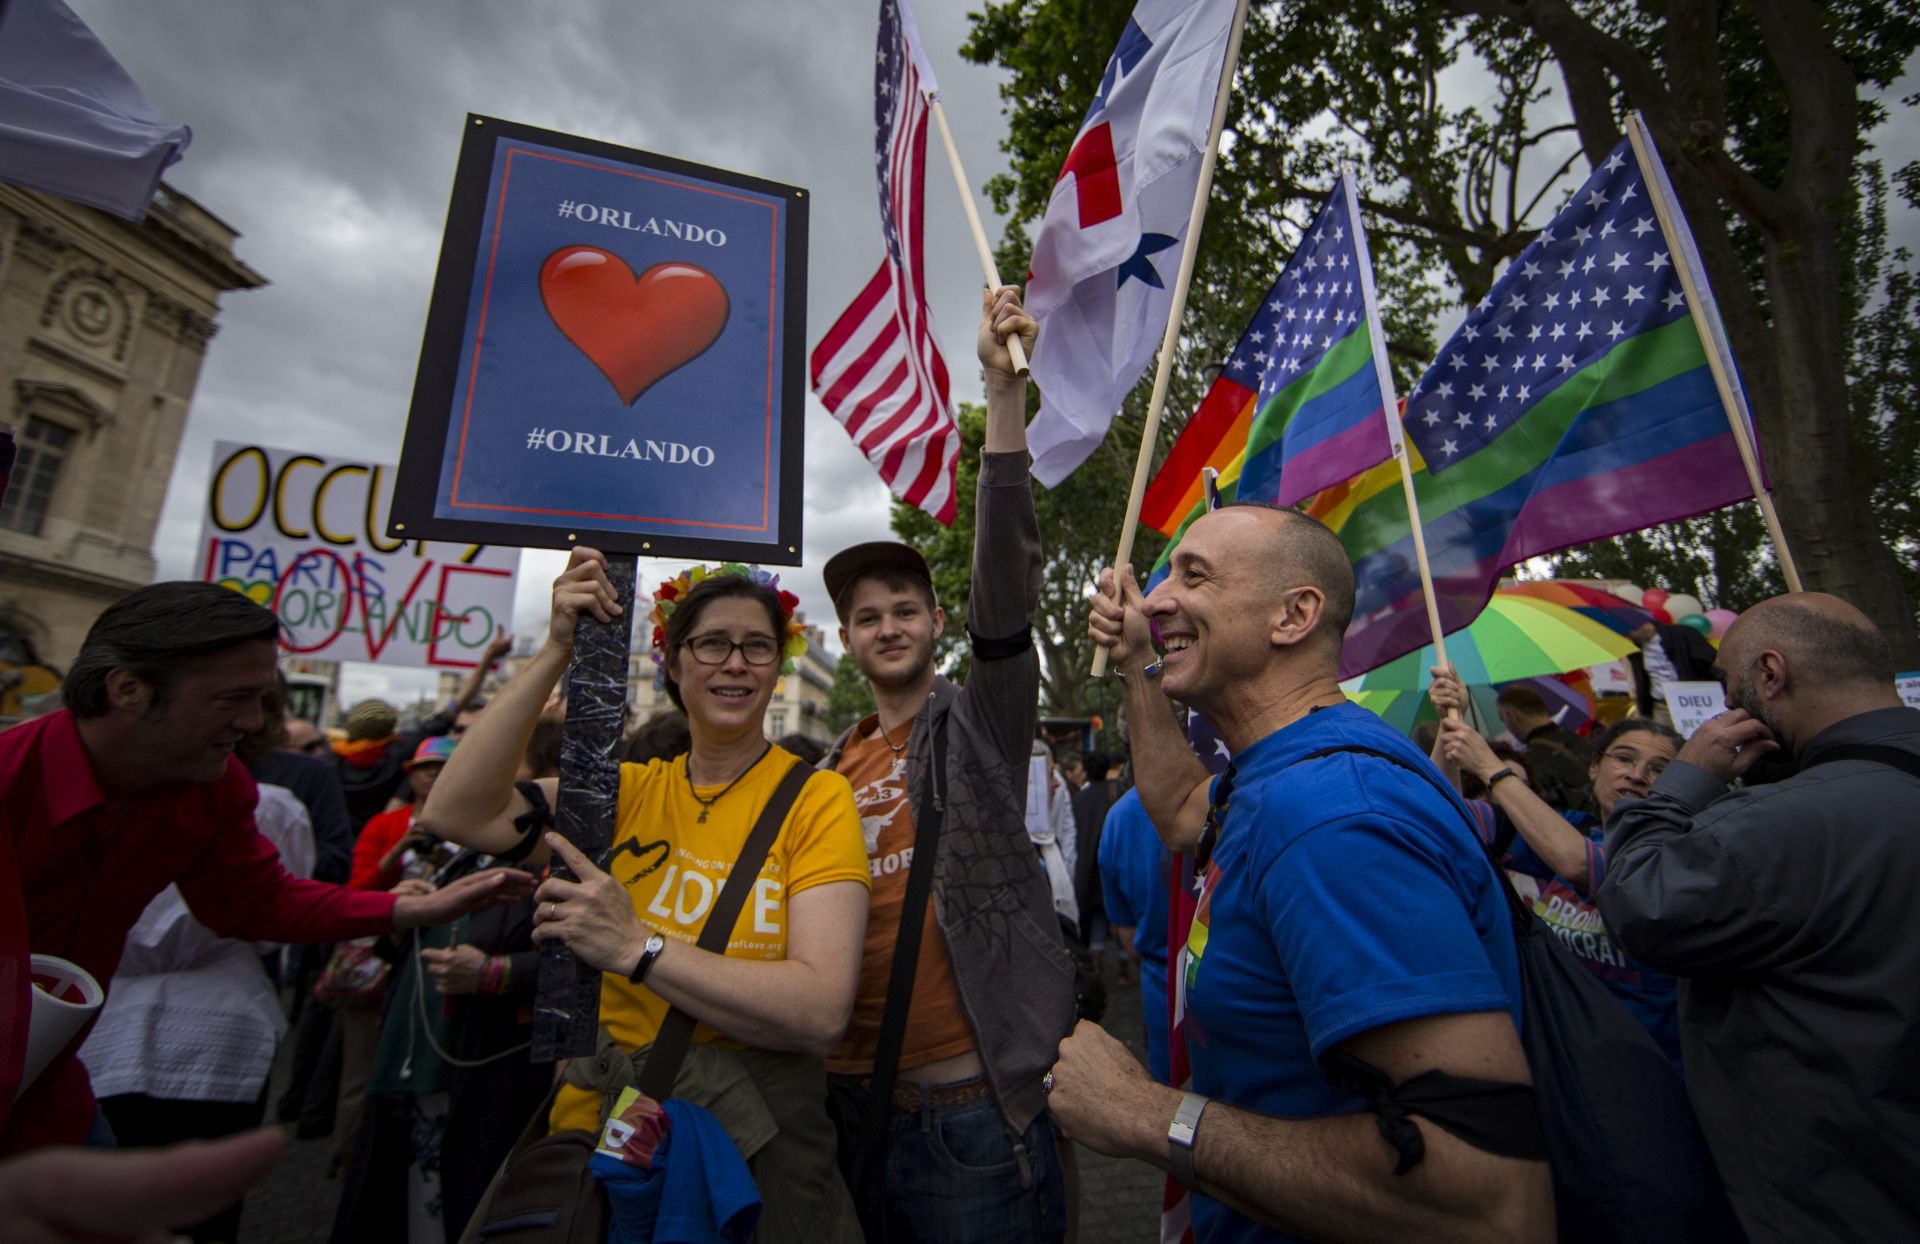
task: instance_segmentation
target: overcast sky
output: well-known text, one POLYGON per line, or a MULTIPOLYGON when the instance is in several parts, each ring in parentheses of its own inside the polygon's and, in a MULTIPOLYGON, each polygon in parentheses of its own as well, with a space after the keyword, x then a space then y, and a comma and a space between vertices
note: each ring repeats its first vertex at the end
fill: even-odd
MULTIPOLYGON (((239 229, 238 255, 273 282, 264 290, 228 295, 201 379, 156 543, 162 577, 187 577, 215 440, 232 439, 392 462, 398 455, 464 114, 478 112, 806 186, 812 195, 807 340, 814 343, 876 266, 881 254, 871 152, 875 0, 461 0, 460 4, 349 0, 304 4, 235 0, 68 0, 167 117, 193 126, 193 146, 167 179, 239 229)), ((784 574, 815 620, 832 623, 817 569, 835 548, 887 535, 887 492, 832 418, 808 398, 804 566, 784 574)), ((936 146, 928 155, 928 285, 958 400, 978 400, 982 386, 971 346, 980 277, 957 197, 936 146)), ((921 0, 915 11, 973 185, 1003 169, 999 72, 963 62, 956 51, 969 30, 964 0, 921 0)), ((523 558, 515 626, 528 635, 543 631, 547 588, 563 555, 530 551, 523 558)), ((410 696, 434 678, 349 665, 345 699, 373 693, 410 696)), ((1891 169, 1920 153, 1920 127, 1892 126, 1875 136, 1891 169)), ((1895 241, 1914 240, 1914 213, 1894 211, 1895 241)), ((1001 227, 982 197, 990 237, 1001 227)), ((647 589, 663 567, 643 562, 647 589)), ((1473 94, 1478 84, 1463 77, 1452 88, 1473 94)))
MULTIPOLYGON (((193 145, 167 179, 241 231, 237 254, 273 282, 264 290, 227 295, 195 399, 156 543, 162 577, 187 577, 215 440, 241 440, 394 462, 399 452, 464 114, 483 113, 808 187, 811 198, 807 342, 810 347, 870 275, 882 255, 871 151, 875 2, 700 3, 489 0, 418 4, 347 0, 301 5, 238 0, 68 0, 167 117, 193 126, 193 145)), ((888 535, 887 491, 832 418, 809 396, 804 566, 784 573, 812 618, 832 621, 817 569, 835 548, 888 535)), ((957 400, 979 400, 982 386, 971 346, 981 277, 949 171, 935 146, 928 159, 928 285, 957 400)), ((961 60, 966 4, 934 0, 915 9, 956 139, 976 187, 1003 167, 998 73, 961 60)), ((546 592, 563 554, 524 554, 515 624, 525 632, 544 630, 546 592)), ((345 699, 378 692, 406 695, 435 681, 350 665, 345 699)), ((657 578, 665 563, 642 565, 648 588, 657 578)), ((989 234, 1001 228, 982 197, 989 234)))

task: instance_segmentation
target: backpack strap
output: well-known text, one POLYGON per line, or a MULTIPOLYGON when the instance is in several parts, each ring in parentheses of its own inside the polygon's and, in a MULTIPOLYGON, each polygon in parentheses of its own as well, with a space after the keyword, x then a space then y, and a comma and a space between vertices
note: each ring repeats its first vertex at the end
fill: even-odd
MULTIPOLYGON (((752 885, 791 808, 815 771, 796 757, 765 805, 713 903, 696 944, 702 950, 723 954, 752 885)), ((641 1092, 659 1102, 672 1096, 672 1088, 689 1047, 696 1020, 681 1008, 674 1005, 663 1020, 636 1084, 641 1092)))
POLYGON ((1920 778, 1920 756, 1885 744, 1857 744, 1840 744, 1820 749, 1813 758, 1803 763, 1802 770, 1823 764, 1845 760, 1861 760, 1893 768, 1913 777, 1920 778))

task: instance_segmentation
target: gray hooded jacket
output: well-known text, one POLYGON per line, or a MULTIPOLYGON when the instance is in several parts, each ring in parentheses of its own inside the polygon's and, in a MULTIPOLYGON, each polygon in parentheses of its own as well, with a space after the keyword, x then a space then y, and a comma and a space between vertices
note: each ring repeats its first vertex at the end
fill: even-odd
MULTIPOLYGON (((1027 767, 1038 716, 1039 656, 1030 646, 1016 655, 986 660, 976 651, 964 688, 939 677, 915 719, 907 748, 908 806, 918 812, 929 775, 933 730, 946 729, 945 815, 931 888, 935 917, 951 959, 956 985, 995 1101, 1012 1132, 1020 1135, 1045 1108, 1040 1082, 1074 1023, 1074 969, 1055 914, 1051 890, 1024 821, 1027 767)), ((1025 453, 982 453, 978 487, 968 629, 983 642, 1019 636, 1028 628, 1039 595, 1041 551, 1025 453)), ((852 730, 838 739, 820 767, 835 768, 852 730)))

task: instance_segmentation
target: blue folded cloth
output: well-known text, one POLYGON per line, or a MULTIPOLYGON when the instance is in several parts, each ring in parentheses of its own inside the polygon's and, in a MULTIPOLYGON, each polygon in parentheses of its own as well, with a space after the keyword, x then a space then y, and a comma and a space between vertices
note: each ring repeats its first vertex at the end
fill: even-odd
POLYGON ((607 1193, 610 1206, 608 1244, 744 1244, 756 1226, 762 1200, 743 1157, 718 1121, 704 1107, 672 1099, 661 1104, 670 1122, 665 1138, 655 1147, 651 1169, 642 1169, 600 1152, 591 1159, 591 1168, 607 1193))

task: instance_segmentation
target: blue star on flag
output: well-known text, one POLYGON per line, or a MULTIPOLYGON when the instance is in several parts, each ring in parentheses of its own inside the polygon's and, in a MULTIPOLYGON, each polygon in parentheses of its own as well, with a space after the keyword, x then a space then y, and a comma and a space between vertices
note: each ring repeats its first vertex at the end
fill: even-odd
POLYGON ((1140 241, 1133 255, 1119 266, 1117 273, 1116 288, 1122 286, 1130 276, 1154 288, 1164 288, 1164 284, 1148 257, 1178 244, 1178 238, 1162 234, 1146 233, 1141 236, 1140 241))

